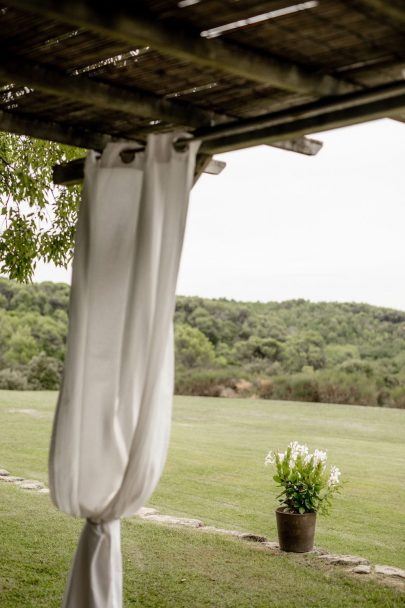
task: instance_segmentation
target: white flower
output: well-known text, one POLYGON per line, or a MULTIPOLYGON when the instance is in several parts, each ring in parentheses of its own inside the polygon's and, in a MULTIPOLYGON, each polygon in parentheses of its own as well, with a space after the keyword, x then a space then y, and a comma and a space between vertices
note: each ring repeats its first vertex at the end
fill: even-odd
POLYGON ((267 455, 265 459, 265 465, 273 465, 275 462, 275 455, 273 451, 270 451, 267 455))
POLYGON ((337 485, 339 484, 340 478, 341 473, 338 467, 332 465, 330 475, 328 482, 328 486, 332 486, 337 485))
POLYGON ((328 452, 316 449, 315 450, 313 455, 314 457, 314 462, 315 466, 319 464, 320 463, 325 463, 327 459, 327 453, 328 452))
POLYGON ((292 441, 287 447, 291 448, 291 452, 290 467, 293 467, 299 455, 303 458, 307 455, 309 451, 308 446, 304 444, 300 444, 296 441, 292 441))

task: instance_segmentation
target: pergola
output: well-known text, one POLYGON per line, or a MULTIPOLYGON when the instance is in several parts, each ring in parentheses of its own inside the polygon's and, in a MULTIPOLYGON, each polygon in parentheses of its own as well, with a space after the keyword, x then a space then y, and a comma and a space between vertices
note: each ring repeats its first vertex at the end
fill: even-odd
MULTIPOLYGON (((211 160, 213 154, 263 144, 312 155, 320 149, 321 143, 304 137, 309 134, 384 117, 405 120, 405 4, 400 0, 232 0, 139 0, 128 5, 90 0, 10 0, 0 6, 1 58, 0 67, 0 129, 81 147, 101 150, 110 141, 135 140, 142 143, 150 132, 183 131, 202 141, 197 164, 196 177, 203 171, 218 173, 222 167, 211 160)), ((81 162, 55 171, 55 182, 72 184, 82 176, 81 162)))
MULTIPOLYGON (((57 406, 50 452, 50 487, 54 503, 64 512, 86 519, 65 592, 63 608, 122 608, 122 566, 120 550, 120 518, 132 515, 149 499, 163 469, 168 443, 173 385, 173 358, 172 321, 177 277, 190 188, 203 171, 218 173, 224 165, 212 160, 214 154, 264 144, 312 155, 323 145, 305 135, 383 117, 405 120, 405 0, 257 0, 141 0, 128 7, 100 0, 10 0, 0 7, 0 130, 41 138, 103 152, 90 152, 86 162, 86 180, 76 236, 65 371, 57 406), (136 156, 147 140, 146 153, 136 156), (119 212, 111 214, 111 201, 119 212)), ((56 183, 74 183, 83 177, 83 161, 58 167, 53 176, 56 183)))

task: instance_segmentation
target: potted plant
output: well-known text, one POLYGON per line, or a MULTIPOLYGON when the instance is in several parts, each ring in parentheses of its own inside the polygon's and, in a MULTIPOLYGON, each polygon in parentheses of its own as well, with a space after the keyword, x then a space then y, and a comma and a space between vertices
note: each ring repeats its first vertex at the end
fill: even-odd
POLYGON ((280 550, 292 552, 307 552, 313 550, 316 518, 316 513, 327 514, 331 506, 331 500, 334 494, 339 491, 341 486, 339 469, 334 465, 327 471, 327 452, 316 449, 311 453, 307 445, 302 445, 295 441, 289 444, 285 452, 277 450, 269 452, 265 460, 265 464, 275 466, 275 474, 272 478, 282 490, 278 497, 280 505, 276 510, 276 516, 280 550))

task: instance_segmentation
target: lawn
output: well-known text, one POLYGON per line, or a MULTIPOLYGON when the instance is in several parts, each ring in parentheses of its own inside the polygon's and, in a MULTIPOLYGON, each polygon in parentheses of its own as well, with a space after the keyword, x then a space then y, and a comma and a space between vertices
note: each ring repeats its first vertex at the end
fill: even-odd
MULTIPOLYGON (((207 524, 259 533, 276 540, 274 516, 276 490, 263 463, 267 451, 295 439, 315 447, 328 449, 330 460, 342 469, 345 486, 329 518, 318 518, 316 544, 332 552, 360 554, 373 562, 405 567, 404 527, 405 411, 375 408, 247 400, 216 399, 177 397, 175 403, 172 436, 168 463, 161 481, 150 503, 164 513, 200 518, 207 524)), ((167 528, 130 518, 123 525, 126 606, 147 607, 278 607, 396 607, 405 605, 404 597, 395 590, 320 568, 313 557, 287 555, 275 558, 258 547, 226 537, 203 534, 199 531, 167 528)), ((32 494, 1 483, 0 488, 0 605, 4 608, 55 608, 59 605, 67 570, 82 523, 58 513, 46 495, 32 494)), ((1 391, 0 396, 0 465, 14 474, 45 481, 50 428, 56 396, 52 393, 20 393, 1 391)))

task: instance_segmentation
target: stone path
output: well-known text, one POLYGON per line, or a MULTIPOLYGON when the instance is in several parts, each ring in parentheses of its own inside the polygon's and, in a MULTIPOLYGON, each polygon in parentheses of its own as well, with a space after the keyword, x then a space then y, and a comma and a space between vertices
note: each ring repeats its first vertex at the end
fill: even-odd
MULTIPOLYGON (((314 556, 322 563, 333 567, 337 566, 344 567, 347 571, 356 576, 365 576, 377 582, 385 582, 390 581, 395 582, 397 587, 405 591, 405 570, 387 565, 373 565, 366 559, 360 556, 331 554, 320 548, 315 548, 309 554, 314 556)), ((206 526, 200 519, 185 518, 162 514, 155 508, 142 507, 135 516, 143 520, 159 524, 192 528, 197 529, 201 532, 218 534, 236 537, 242 541, 256 543, 274 555, 283 554, 277 542, 270 541, 264 536, 211 526, 206 526)), ((16 485, 23 490, 44 494, 49 494, 49 490, 42 482, 35 480, 30 480, 11 475, 7 470, 0 468, 0 482, 16 485)))
MULTIPOLYGON (((379 582, 387 581, 387 579, 396 579, 397 585, 405 591, 405 570, 391 566, 381 565, 372 565, 367 559, 360 556, 331 554, 325 550, 317 547, 309 553, 316 557, 320 562, 327 565, 344 567, 351 573, 358 576, 365 575, 379 582)), ((280 550, 278 543, 273 541, 269 541, 266 537, 250 533, 243 533, 239 531, 210 526, 206 526, 201 520, 164 515, 160 514, 157 509, 144 507, 138 511, 137 516, 144 520, 157 523, 196 528, 201 532, 205 532, 233 536, 238 538, 243 541, 258 543, 267 550, 275 555, 284 553, 280 550)))
POLYGON ((33 490, 39 493, 44 494, 49 494, 49 490, 42 482, 35 480, 25 479, 21 477, 13 476, 5 469, 0 468, 0 482, 8 483, 15 485, 24 490, 33 490))

